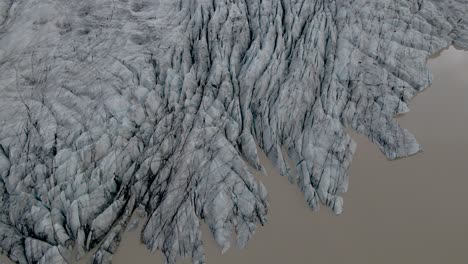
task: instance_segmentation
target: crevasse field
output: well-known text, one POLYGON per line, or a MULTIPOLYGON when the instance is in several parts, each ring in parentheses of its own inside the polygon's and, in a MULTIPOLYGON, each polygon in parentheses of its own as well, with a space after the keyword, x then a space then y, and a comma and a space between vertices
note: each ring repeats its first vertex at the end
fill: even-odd
POLYGON ((141 238, 150 250, 161 250, 170 264, 180 257, 192 258, 193 263, 205 263, 200 227, 201 220, 208 225, 217 243, 226 251, 230 246, 230 237, 235 233, 239 247, 245 246, 258 224, 265 224, 268 210, 267 189, 249 173, 248 165, 264 172, 257 154, 256 143, 263 150, 282 175, 297 183, 310 207, 316 210, 321 203, 339 214, 343 209, 342 193, 346 192, 348 184, 347 173, 356 145, 344 129, 352 129, 373 141, 390 160, 418 153, 421 149, 414 136, 395 122, 393 116, 408 112, 408 101, 432 83, 431 75, 426 65, 427 58, 449 46, 468 49, 468 0, 301 0, 218 0, 90 0, 76 1, 54 0, 0 0, 0 249, 16 263, 68 263, 97 247, 91 263, 110 263, 130 216, 136 209, 147 216, 141 238), (298 173, 292 174, 283 154, 290 158, 298 173))

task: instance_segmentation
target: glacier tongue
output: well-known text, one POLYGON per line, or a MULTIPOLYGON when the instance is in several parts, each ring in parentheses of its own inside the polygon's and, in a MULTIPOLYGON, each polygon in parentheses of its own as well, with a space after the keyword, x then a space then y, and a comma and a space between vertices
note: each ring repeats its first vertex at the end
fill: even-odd
POLYGON ((92 263, 110 263, 132 213, 139 207, 147 216, 141 240, 152 250, 162 250, 168 263, 175 263, 178 257, 191 257, 194 263, 205 263, 200 221, 207 223, 218 244, 226 251, 230 246, 230 238, 234 231, 239 246, 244 247, 255 231, 256 224, 266 224, 268 208, 266 188, 249 173, 248 165, 264 171, 257 154, 256 143, 283 175, 296 182, 312 210, 324 204, 338 214, 343 210, 342 194, 348 187, 347 173, 356 145, 344 129, 349 127, 366 136, 390 159, 413 155, 421 149, 414 136, 395 122, 392 117, 409 111, 407 102, 431 83, 431 75, 426 66, 429 57, 452 44, 460 48, 468 48, 468 0, 353 0, 270 0, 218 0, 95 0, 71 1, 0 0, 0 248, 13 261, 19 263, 71 263, 70 252, 75 252, 78 259, 97 246, 92 263), (297 171, 294 176, 285 161, 284 152, 290 157, 297 171))

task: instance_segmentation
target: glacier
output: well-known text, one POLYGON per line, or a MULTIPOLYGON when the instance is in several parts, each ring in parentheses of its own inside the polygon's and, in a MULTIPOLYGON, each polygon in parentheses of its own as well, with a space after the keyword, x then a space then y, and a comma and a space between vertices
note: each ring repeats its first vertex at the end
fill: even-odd
POLYGON ((133 212, 139 211, 146 215, 141 240, 151 251, 162 250, 166 263, 173 264, 180 258, 191 258, 194 263, 206 263, 199 224, 205 221, 223 252, 228 249, 233 233, 239 247, 245 247, 258 225, 266 224, 268 209, 267 189, 248 169, 265 171, 257 155, 257 145, 275 165, 282 176, 297 184, 310 208, 316 210, 321 205, 331 208, 337 215, 343 211, 343 194, 348 188, 348 171, 356 145, 345 129, 350 129, 364 135, 378 146, 389 160, 417 154, 421 149, 414 136, 395 122, 393 117, 409 112, 408 101, 431 84, 432 78, 426 64, 429 57, 451 45, 468 50, 468 0, 127 0, 0 0, 0 248, 14 263, 71 263, 96 248, 91 264, 110 263, 133 212), (292 173, 285 156, 291 159, 297 174, 292 173))

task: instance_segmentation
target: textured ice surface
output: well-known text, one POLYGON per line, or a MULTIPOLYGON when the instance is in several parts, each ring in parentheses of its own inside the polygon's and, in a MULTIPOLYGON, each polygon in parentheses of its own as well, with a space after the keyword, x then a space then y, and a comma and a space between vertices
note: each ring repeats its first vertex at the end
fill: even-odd
POLYGON ((131 214, 138 208, 147 215, 141 239, 152 250, 162 250, 168 263, 174 263, 179 256, 192 258, 194 263, 205 263, 199 221, 207 222, 219 246, 229 249, 231 234, 236 234, 238 246, 244 247, 258 224, 265 224, 268 205, 264 186, 251 175, 247 164, 262 171, 257 155, 256 142, 282 174, 296 182, 312 210, 324 204, 340 214, 344 205, 340 193, 347 191, 347 173, 356 144, 344 130, 349 127, 374 141, 390 160, 419 152, 420 148, 413 135, 393 121, 394 116, 408 111, 408 101, 432 82, 426 63, 427 58, 452 44, 460 48, 468 48, 468 0, 212 0, 0 0, 0 249, 16 263, 68 263, 93 248, 98 247, 92 263, 110 263, 131 214), (292 176, 282 154, 286 152, 296 166, 298 174, 292 176))

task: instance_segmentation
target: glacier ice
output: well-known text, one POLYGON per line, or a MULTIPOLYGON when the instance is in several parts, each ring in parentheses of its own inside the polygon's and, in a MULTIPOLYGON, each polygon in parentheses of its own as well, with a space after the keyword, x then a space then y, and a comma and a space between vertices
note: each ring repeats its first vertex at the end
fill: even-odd
POLYGON ((88 0, 76 1, 54 0, 0 0, 0 249, 13 261, 19 263, 68 263, 97 247, 91 263, 110 263, 131 215, 137 208, 147 215, 141 239, 150 250, 162 250, 168 263, 175 263, 178 257, 189 257, 196 263, 205 263, 199 221, 207 223, 217 243, 226 251, 230 246, 230 236, 235 233, 239 247, 245 246, 258 224, 265 224, 268 210, 267 189, 249 172, 249 166, 263 172, 257 153, 256 143, 283 175, 296 182, 310 207, 316 210, 321 203, 339 214, 343 209, 342 193, 347 190, 347 171, 356 145, 344 129, 350 128, 368 137, 390 160, 420 152, 420 147, 413 135, 394 121, 393 116, 408 112, 408 101, 431 83, 431 75, 426 66, 428 57, 451 45, 468 50, 468 0, 284 0, 88 0), (285 161, 286 153, 298 170, 294 175, 285 161))

